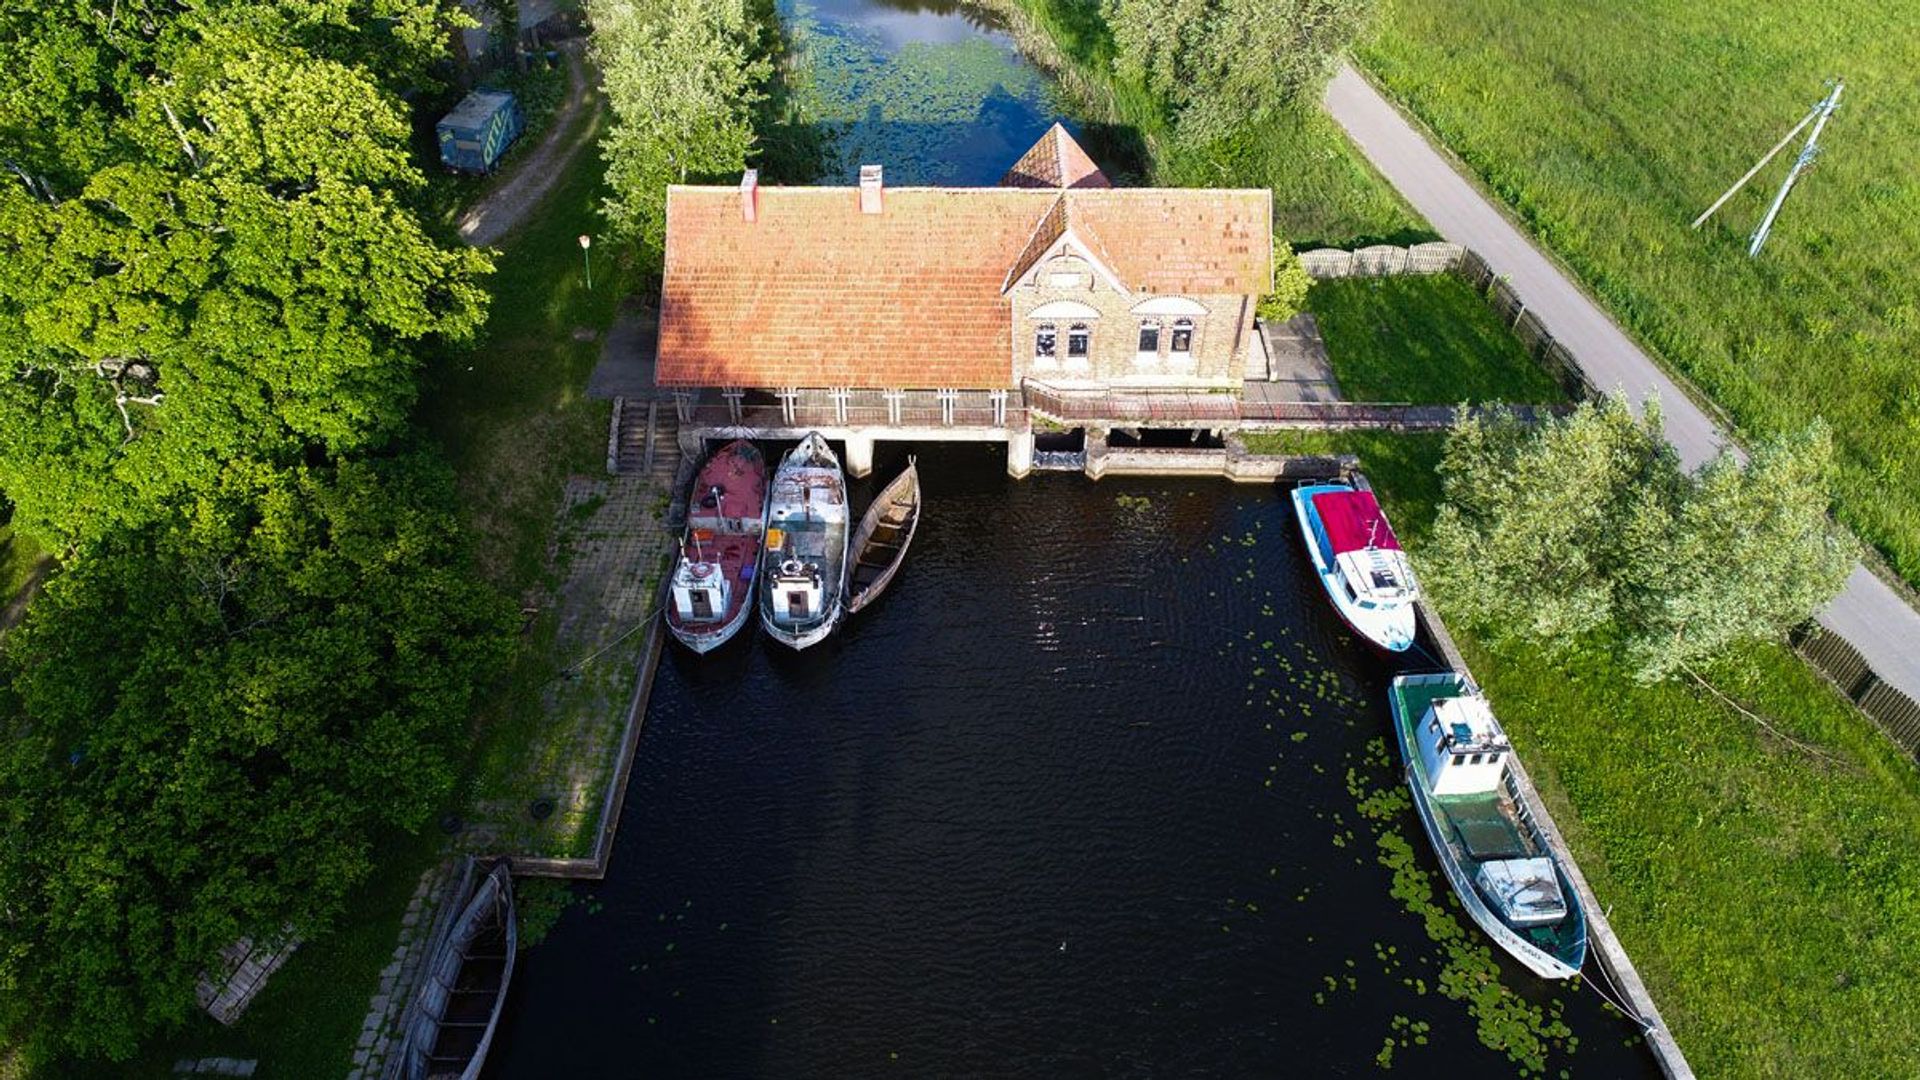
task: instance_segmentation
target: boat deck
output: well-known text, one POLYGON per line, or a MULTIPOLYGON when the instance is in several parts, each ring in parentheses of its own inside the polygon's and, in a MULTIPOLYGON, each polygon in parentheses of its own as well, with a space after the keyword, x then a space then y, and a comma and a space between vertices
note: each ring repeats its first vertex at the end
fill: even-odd
POLYGON ((1518 826, 1516 809, 1503 791, 1436 797, 1433 802, 1468 855, 1478 861, 1525 857, 1539 854, 1537 847, 1518 826))

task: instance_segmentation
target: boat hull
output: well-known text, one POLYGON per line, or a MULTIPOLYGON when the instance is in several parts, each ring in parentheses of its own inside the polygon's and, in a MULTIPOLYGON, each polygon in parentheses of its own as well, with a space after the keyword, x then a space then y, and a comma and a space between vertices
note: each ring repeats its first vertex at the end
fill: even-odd
POLYGON ((509 866, 502 860, 467 894, 474 873, 470 861, 456 902, 462 905, 429 956, 420 993, 410 1011, 404 1031, 398 1074, 406 1080, 477 1080, 484 1067, 512 979, 518 946, 517 925, 509 866), (499 948, 499 956, 479 953, 499 948), (487 1000, 468 1003, 477 994, 487 1000))
POLYGON ((1317 537, 1312 495, 1325 491, 1348 490, 1344 485, 1313 485, 1297 488, 1291 494, 1298 525, 1316 575, 1336 612, 1347 626, 1374 647, 1388 653, 1405 652, 1415 642, 1417 631, 1415 606, 1411 601, 1388 608, 1362 608, 1348 595, 1339 575, 1317 537))
POLYGON ((705 628, 683 625, 674 620, 669 620, 669 630, 680 643, 697 654, 703 655, 716 649, 728 642, 747 624, 753 609, 751 603, 742 603, 731 615, 727 622, 717 627, 705 628))
MULTIPOLYGON (((1404 765, 1404 776, 1413 795, 1413 802, 1429 841, 1457 898, 1480 929, 1523 965, 1544 979, 1568 979, 1580 973, 1586 950, 1585 922, 1576 891, 1556 857, 1553 864, 1568 906, 1567 931, 1576 944, 1558 954, 1539 947, 1506 923, 1489 906, 1469 876, 1468 867, 1452 843, 1442 813, 1427 790, 1416 764, 1418 755, 1411 741, 1421 718, 1404 705, 1400 688, 1413 681, 1443 682, 1464 693, 1464 681, 1452 673, 1442 676, 1404 676, 1394 679, 1390 700, 1396 737, 1404 765)), ((1536 831, 1533 838, 1543 850, 1548 847, 1536 831)))
POLYGON ((907 469, 881 492, 862 520, 850 549, 849 592, 846 608, 848 615, 857 613, 880 596, 896 576, 914 537, 921 512, 921 495, 916 466, 910 459, 907 469), (870 577, 864 577, 870 562, 873 566, 870 577))

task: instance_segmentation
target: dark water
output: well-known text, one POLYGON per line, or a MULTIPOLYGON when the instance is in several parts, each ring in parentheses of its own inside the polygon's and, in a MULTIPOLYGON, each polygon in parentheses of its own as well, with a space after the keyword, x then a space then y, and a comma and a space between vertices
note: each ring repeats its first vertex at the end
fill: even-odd
MULTIPOLYGON (((1066 475, 1007 481, 1000 446, 917 447, 928 502, 908 564, 887 595, 823 646, 795 656, 754 636, 702 661, 670 645, 655 685, 609 880, 582 893, 547 942, 523 957, 492 1077, 1371 1076, 1396 1019, 1427 1022, 1426 1043, 1395 1050, 1395 1076, 1514 1076, 1517 1067, 1479 1042, 1467 1007, 1433 992, 1439 953, 1391 890, 1345 778, 1370 741, 1388 738, 1383 664, 1346 638, 1310 579, 1280 491, 1208 481, 1101 481, 1066 475)), ((1509 963, 1503 980, 1542 1005, 1560 1000, 1580 1046, 1550 1059, 1547 1076, 1652 1076, 1651 1062, 1590 992, 1544 984, 1509 963)), ((858 506, 903 464, 904 449, 882 444, 875 476, 859 485, 858 506)), ((1395 784, 1391 768, 1360 766, 1369 783, 1395 784)), ((1419 838, 1411 812, 1396 827, 1419 838)))

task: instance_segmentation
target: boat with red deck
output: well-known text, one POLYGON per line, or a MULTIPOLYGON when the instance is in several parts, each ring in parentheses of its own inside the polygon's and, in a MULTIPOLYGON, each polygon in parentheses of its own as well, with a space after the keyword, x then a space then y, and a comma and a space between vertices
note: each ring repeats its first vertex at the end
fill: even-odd
POLYGON ((1343 482, 1302 485, 1291 493, 1303 536, 1317 574, 1337 611, 1353 630, 1383 649, 1396 652, 1407 650, 1415 639, 1417 587, 1406 556, 1371 491, 1343 482))
POLYGON ((767 474, 764 457, 750 441, 736 440, 719 449, 699 471, 689 502, 687 529, 672 580, 666 614, 667 625, 677 639, 698 653, 705 653, 728 641, 747 621, 752 608, 753 582, 765 531, 767 474))

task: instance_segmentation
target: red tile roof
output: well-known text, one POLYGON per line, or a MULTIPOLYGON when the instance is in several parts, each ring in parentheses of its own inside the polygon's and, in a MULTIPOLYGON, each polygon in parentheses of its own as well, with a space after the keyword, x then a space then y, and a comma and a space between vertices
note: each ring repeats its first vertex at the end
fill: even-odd
POLYGON ((1055 123, 1001 179, 1000 186, 1031 188, 1108 188, 1113 186, 1105 175, 1060 123, 1055 123))
POLYGON ((666 250, 656 379, 662 386, 1006 388, 1015 385, 1010 305, 1004 294, 1011 270, 1035 257, 1065 230, 1131 291, 1149 294, 1259 294, 1271 287, 1270 194, 1263 190, 1056 188, 889 189, 882 214, 861 214, 857 188, 760 188, 755 222, 744 221, 737 187, 673 187, 668 190, 666 250))

